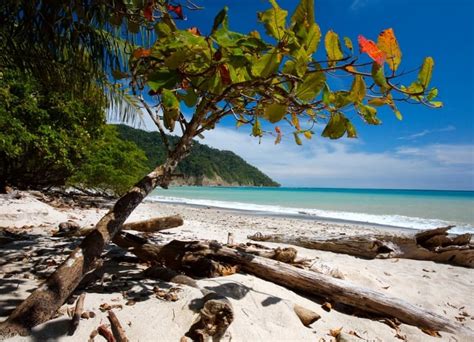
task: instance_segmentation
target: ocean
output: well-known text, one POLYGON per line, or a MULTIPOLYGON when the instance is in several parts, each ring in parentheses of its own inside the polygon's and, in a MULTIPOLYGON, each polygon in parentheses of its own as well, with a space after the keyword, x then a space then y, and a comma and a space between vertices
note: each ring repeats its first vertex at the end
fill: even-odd
POLYGON ((284 187, 277 188, 241 187, 200 187, 185 186, 166 189, 156 189, 146 200, 173 203, 178 203, 248 211, 260 214, 280 215, 325 220, 332 220, 353 222, 414 229, 425 229, 450 225, 456 225, 450 232, 457 233, 474 232, 474 191, 401 190, 375 189, 296 188, 284 187))

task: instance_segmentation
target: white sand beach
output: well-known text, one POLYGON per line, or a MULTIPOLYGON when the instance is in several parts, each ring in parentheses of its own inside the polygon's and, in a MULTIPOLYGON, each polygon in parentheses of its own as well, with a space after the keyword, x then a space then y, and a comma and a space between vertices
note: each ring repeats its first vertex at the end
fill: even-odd
MULTIPOLYGON (((199 287, 210 289, 229 298, 234 309, 235 317, 222 341, 337 341, 329 334, 332 329, 342 329, 338 341, 469 341, 467 337, 440 332, 441 337, 432 337, 413 326, 402 324, 396 329, 387 324, 383 317, 368 317, 337 306, 328 312, 323 309, 324 298, 309 297, 251 275, 239 273, 224 277, 198 280, 199 287), (295 303, 319 313, 321 318, 307 327, 300 322, 293 309, 295 303)), ((73 337, 67 335, 70 319, 65 313, 74 301, 62 307, 58 317, 35 328, 30 337, 14 337, 8 341, 87 341, 93 330, 102 324, 108 324, 107 313, 98 308, 104 303, 118 306, 114 309, 130 341, 180 341, 196 318, 195 304, 203 294, 196 288, 137 277, 148 265, 138 263, 118 262, 106 266, 101 279, 87 288, 84 309, 96 313, 94 318, 82 319, 73 337), (166 291, 177 287, 178 301, 167 301, 156 297, 152 289, 157 286, 166 291)), ((341 278, 348 282, 392 296, 429 310, 474 330, 474 269, 431 262, 402 259, 382 259, 366 260, 347 255, 296 247, 299 256, 310 259, 314 271, 341 278)), ((102 209, 56 208, 40 201, 28 193, 23 193, 20 199, 14 199, 7 195, 0 195, 0 226, 15 232, 28 234, 28 239, 0 245, 0 320, 5 319, 14 307, 34 289, 64 260, 71 248, 81 238, 67 239, 51 236, 61 222, 71 220, 85 227, 92 227, 107 210, 102 209)), ((247 236, 259 232, 265 234, 278 233, 325 237, 332 237, 386 231, 385 228, 271 216, 260 216, 218 209, 151 202, 145 202, 134 211, 128 221, 179 214, 184 218, 184 225, 147 237, 153 241, 165 242, 175 239, 186 240, 205 239, 225 243, 229 232, 234 233, 236 243, 247 243, 247 236)), ((106 252, 112 255, 121 253, 117 247, 111 245, 106 252)), ((273 247, 282 245, 262 242, 263 245, 273 247)), ((94 341, 103 341, 103 337, 97 336, 94 341)))

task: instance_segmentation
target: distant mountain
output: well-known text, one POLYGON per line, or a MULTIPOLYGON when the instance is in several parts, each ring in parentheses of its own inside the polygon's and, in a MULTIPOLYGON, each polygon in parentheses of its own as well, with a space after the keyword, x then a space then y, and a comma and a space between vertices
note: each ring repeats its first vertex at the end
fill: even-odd
MULTIPOLYGON (((176 173, 183 173, 184 178, 174 180, 172 184, 191 185, 232 186, 279 186, 279 184, 270 178, 255 167, 249 164, 233 152, 220 150, 212 148, 195 141, 191 149, 190 155, 180 163, 176 173)), ((164 162, 166 156, 164 146, 159 133, 157 132, 149 132, 123 125, 115 125, 121 139, 132 141, 141 149, 145 152, 149 162, 150 169, 164 162)), ((170 143, 173 144, 177 142, 178 138, 174 136, 168 136, 170 143)))

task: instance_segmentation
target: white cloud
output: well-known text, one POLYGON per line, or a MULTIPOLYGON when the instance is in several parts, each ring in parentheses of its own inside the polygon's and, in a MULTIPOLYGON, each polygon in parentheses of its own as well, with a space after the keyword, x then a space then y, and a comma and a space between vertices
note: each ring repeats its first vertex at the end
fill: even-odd
POLYGON ((298 146, 287 140, 279 145, 274 145, 272 137, 264 138, 260 144, 256 138, 250 136, 247 130, 237 130, 229 128, 219 128, 206 133, 206 139, 199 141, 213 147, 233 151, 282 184, 290 186, 353 187, 446 189, 474 189, 474 145, 457 145, 439 144, 413 147, 409 146, 401 146, 393 151, 377 152, 367 152, 363 150, 363 140, 347 140, 332 141, 317 137, 310 141, 304 141, 304 146, 298 146))
POLYGON ((444 132, 453 131, 457 128, 451 125, 448 126, 443 128, 430 130, 426 129, 420 132, 412 134, 407 136, 403 136, 398 138, 400 140, 414 140, 418 138, 420 138, 433 133, 437 133, 444 132))

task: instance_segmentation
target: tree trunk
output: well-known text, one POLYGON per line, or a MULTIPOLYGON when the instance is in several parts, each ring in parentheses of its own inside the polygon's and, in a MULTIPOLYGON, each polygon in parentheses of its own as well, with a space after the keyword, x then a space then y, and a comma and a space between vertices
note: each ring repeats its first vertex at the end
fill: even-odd
POLYGON ((172 174, 178 164, 188 153, 193 138, 202 118, 202 114, 193 118, 182 137, 163 165, 159 166, 139 181, 136 185, 117 201, 112 209, 98 222, 93 231, 86 236, 82 242, 56 270, 47 280, 16 308, 5 322, 0 323, 0 337, 12 336, 17 334, 28 335, 31 328, 50 319, 75 289, 87 273, 95 269, 96 264, 104 248, 120 230, 124 222, 132 212, 155 187, 159 185, 166 189, 170 181, 172 174))
POLYGON ((402 258, 418 260, 426 260, 466 267, 470 268, 474 268, 474 245, 470 244, 471 234, 467 234, 459 235, 453 238, 448 236, 447 231, 452 227, 444 227, 425 231, 412 235, 397 236, 388 234, 384 235, 367 235, 343 237, 328 239, 322 239, 312 238, 305 236, 294 236, 281 234, 265 235, 257 234, 247 237, 255 241, 262 241, 282 243, 314 249, 346 254, 369 259, 378 258, 402 258))

